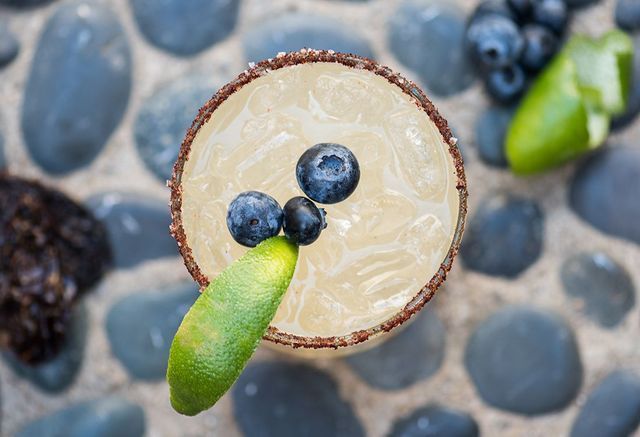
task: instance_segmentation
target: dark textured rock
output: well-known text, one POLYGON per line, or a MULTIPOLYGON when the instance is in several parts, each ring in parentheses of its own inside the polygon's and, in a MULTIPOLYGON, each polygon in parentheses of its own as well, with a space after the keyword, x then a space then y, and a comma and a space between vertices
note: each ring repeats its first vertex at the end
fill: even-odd
POLYGON ((257 24, 244 34, 243 41, 244 52, 247 60, 252 61, 258 61, 276 56, 278 52, 287 52, 299 50, 303 48, 323 49, 356 54, 373 59, 374 54, 367 40, 359 35, 345 24, 323 16, 312 15, 304 13, 290 13, 257 24))
POLYGON ((635 290, 631 279, 626 270, 607 255, 601 252, 578 254, 566 260, 562 266, 561 277, 566 293, 579 301, 585 314, 603 327, 611 328, 619 324, 635 304, 635 290))
POLYGON ((106 328, 112 351, 133 378, 146 380, 162 379, 165 378, 171 342, 184 316, 199 295, 197 288, 194 284, 190 283, 155 292, 135 292, 116 303, 111 309, 107 317, 106 328))
POLYGON ((442 323, 433 310, 426 308, 418 315, 416 320, 398 334, 373 349, 348 357, 346 360, 353 370, 369 384, 374 387, 385 390, 395 390, 407 387, 434 374, 440 367, 443 361, 445 352, 445 330, 442 323))
POLYGON ((141 407, 123 398, 113 396, 100 399, 78 403, 32 422, 17 433, 15 437, 81 437, 96 436, 103 437, 143 437, 145 430, 145 419, 144 412, 141 407))
POLYGON ((571 430, 571 437, 622 437, 631 436, 640 424, 640 377, 635 373, 624 370, 617 370, 608 375, 591 393, 576 419, 571 430))
POLYGON ((543 240, 544 220, 542 211, 534 201, 502 195, 496 195, 484 200, 469 223, 460 253, 464 263, 469 269, 491 275, 512 278, 516 276, 526 269, 538 259, 543 249, 543 240))
POLYGON ((483 112, 477 120, 475 127, 476 141, 478 148, 478 153, 483 162, 492 166, 502 168, 506 168, 508 164, 505 151, 505 138, 507 130, 513 114, 513 110, 500 107, 491 107, 483 112))
POLYGON ((14 34, 10 31, 6 20, 0 19, 0 69, 9 64, 17 57, 19 50, 19 44, 14 34))
POLYGON ((549 413, 563 409, 574 399, 581 385, 583 371, 577 344, 570 328, 563 320, 554 314, 527 307, 508 307, 494 314, 479 325, 467 343, 464 360, 467 369, 481 397, 489 404, 500 409, 524 415, 535 415, 549 413))
POLYGON ((633 69, 633 73, 627 106, 623 113, 613 118, 611 125, 613 130, 619 130, 624 128, 631 124, 637 117, 640 112, 640 35, 636 35, 633 39, 634 48, 633 69))
POLYGON ((640 197, 638 193, 638 182, 640 178, 640 149, 635 149, 624 147, 609 147, 596 153, 583 163, 576 173, 572 182, 570 192, 570 204, 573 210, 584 220, 602 232, 622 238, 640 244, 640 197))
POLYGON ((131 63, 129 47, 123 30, 114 13, 102 3, 85 1, 74 1, 60 6, 46 25, 40 39, 26 87, 21 124, 26 143, 33 159, 48 172, 55 174, 64 174, 89 164, 100 152, 123 116, 128 101, 131 84, 131 63))
POLYGON ((640 29, 640 3, 636 0, 617 0, 615 12, 615 19, 617 26, 625 30, 632 32, 640 29))
POLYGON ((149 98, 145 101, 136 118, 134 129, 135 138, 138 151, 144 163, 159 179, 165 181, 171 178, 173 165, 178 155, 179 148, 187 130, 190 126, 199 109, 215 92, 216 88, 207 77, 197 75, 189 75, 159 89, 149 98))
POLYGON ((232 389, 234 413, 240 429, 245 436, 278 437, 300 436, 311 437, 319 436, 352 437, 364 436, 364 431, 351 406, 340 397, 335 381, 325 373, 305 365, 297 365, 280 362, 262 362, 251 365, 245 369, 232 389))
POLYGON ((88 203, 97 218, 103 221, 107 229, 113 252, 115 266, 122 268, 129 268, 148 260, 178 255, 177 245, 169 233, 169 227, 171 220, 168 207, 165 202, 131 194, 107 193, 90 199, 88 203))
POLYGON ((17 375, 28 380, 45 392, 58 393, 70 386, 75 380, 82 365, 87 335, 89 329, 88 318, 88 312, 84 304, 80 303, 76 307, 72 316, 66 337, 59 353, 54 359, 38 365, 32 366, 23 363, 9 353, 3 354, 5 360, 17 375))
POLYGON ((137 23, 142 33, 151 44, 180 56, 186 56, 193 55, 204 50, 227 37, 232 31, 236 24, 240 0, 190 0, 186 2, 182 0, 129 0, 137 23))
POLYGON ((41 363, 54 358, 63 345, 74 302, 97 283, 111 265, 111 253, 105 228, 88 210, 60 192, 46 187, 36 182, 0 173, 0 347, 7 348, 24 362, 31 364, 41 363))
POLYGON ((477 424, 473 418, 464 412, 437 405, 429 405, 415 411, 408 416, 400 419, 394 423, 388 437, 477 437, 479 434, 479 429, 477 424))
POLYGON ((392 52, 400 62, 414 71, 429 90, 436 95, 447 96, 460 92, 470 86, 474 80, 475 74, 464 48, 465 15, 454 3, 443 0, 404 0, 390 19, 388 43, 392 52))

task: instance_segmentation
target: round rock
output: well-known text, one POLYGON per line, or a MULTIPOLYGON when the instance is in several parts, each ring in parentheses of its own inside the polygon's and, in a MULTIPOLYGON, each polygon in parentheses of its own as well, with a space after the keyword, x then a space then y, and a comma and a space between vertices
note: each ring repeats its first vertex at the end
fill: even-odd
POLYGON ((134 134, 138 152, 144 163, 160 180, 165 181, 171 178, 173 165, 177 158, 180 146, 187 130, 190 126, 199 109, 215 92, 216 88, 207 77, 196 75, 190 75, 160 88, 149 98, 144 103, 136 118, 134 126, 134 134))
POLYGON ((625 370, 617 370, 608 375, 591 393, 579 413, 573 425, 571 432, 571 437, 600 437, 631 436, 640 424, 640 377, 635 373, 625 370))
POLYGON ((428 405, 415 411, 408 416, 397 420, 393 425, 388 437, 475 437, 479 436, 479 427, 473 418, 465 412, 437 405, 428 405))
POLYGON ((169 233, 169 227, 171 220, 169 210, 165 202, 148 198, 133 194, 107 193, 92 198, 87 202, 96 217, 102 221, 106 227, 111 246, 116 267, 123 268, 133 267, 145 261, 178 255, 177 245, 169 233))
POLYGON ((364 436, 364 431, 351 406, 339 396, 337 384, 329 375, 312 367, 281 362, 262 362, 251 365, 245 369, 232 389, 234 413, 241 432, 246 436, 278 437, 289 436, 323 437, 328 436, 351 437, 364 436))
POLYGON ((11 7, 20 8, 27 8, 39 6, 49 3, 54 0, 0 0, 0 5, 6 5, 11 7))
POLYGON ((140 31, 151 44, 179 56, 189 56, 201 52, 216 43, 226 38, 233 30, 236 24, 240 0, 161 0, 130 0, 130 4, 140 31))
POLYGON ((569 8, 580 8, 588 6, 593 5, 600 2, 602 0, 565 0, 565 2, 569 8))
POLYGON ((115 14, 104 4, 90 1, 74 1, 60 6, 46 24, 37 47, 25 91, 21 124, 26 143, 33 159, 44 169, 53 174, 64 174, 85 166, 92 162, 103 148, 109 137, 122 118, 128 101, 131 84, 131 57, 125 34, 115 14))
POLYGON ((560 318, 554 314, 527 307, 509 307, 499 311, 482 322, 471 336, 466 347, 464 359, 465 365, 478 392, 485 402, 500 409, 524 415, 536 415, 558 411, 566 407, 575 397, 581 385, 583 371, 577 344, 570 327, 560 318))
POLYGON ((171 343, 182 320, 199 295, 198 291, 194 284, 190 283, 156 292, 135 292, 116 303, 109 312, 107 317, 106 328, 112 351, 133 378, 148 380, 162 379, 166 376, 167 365, 171 343))
POLYGON ((626 147, 607 147, 591 156, 578 170, 573 179, 570 190, 570 204, 573 210, 584 220, 602 232, 640 244, 640 199, 637 182, 640 178, 640 149, 634 149, 626 147))
POLYGON ((464 42, 466 15, 454 2, 442 0, 403 0, 389 21, 388 45, 391 51, 400 62, 415 72, 427 88, 433 93, 440 96, 448 96, 459 92, 470 86, 476 77, 464 48, 464 42))
POLYGON ((143 409, 139 406, 123 398, 113 396, 105 398, 82 402, 65 408, 35 421, 25 427, 17 433, 15 437, 54 437, 67 436, 72 437, 83 436, 118 437, 142 437, 145 432, 145 417, 143 409))
POLYGON ((627 31, 632 32, 640 29, 640 3, 636 0, 617 0, 615 12, 615 19, 617 26, 627 31))
POLYGON ((346 24, 325 17, 303 13, 289 13, 258 23, 245 33, 242 41, 244 49, 245 56, 248 61, 257 61, 274 57, 280 52, 296 51, 305 48, 332 50, 339 52, 351 53, 369 58, 374 58, 374 54, 367 40, 346 24))
POLYGON ((442 323, 433 310, 426 308, 420 312, 415 321, 409 324, 404 330, 375 348, 366 351, 346 358, 347 362, 356 373, 370 385, 376 388, 384 390, 397 390, 410 386, 418 381, 432 376, 440 367, 443 361, 445 352, 445 329, 442 323))
POLYGON ((489 275, 513 278, 517 276, 535 262, 539 257, 543 248, 543 241, 544 219, 542 211, 534 201, 505 195, 495 195, 484 200, 479 208, 469 223, 460 253, 463 261, 467 268, 489 275))
POLYGON ((59 393, 69 387, 75 380, 83 362, 87 334, 89 330, 88 317, 88 311, 83 303, 78 303, 74 310, 64 343, 58 354, 52 360, 36 365, 26 365, 8 352, 3 354, 4 359, 17 375, 26 379, 45 392, 52 393, 59 393))
POLYGON ((508 164, 505 152, 505 138, 508 127, 513 115, 513 110, 501 107, 494 106, 483 112, 477 120, 475 126, 476 141, 478 148, 478 153, 482 161, 491 166, 501 168, 506 168, 508 164))
POLYGON ((571 297, 577 300, 586 315, 600 325, 607 328, 612 328, 619 324, 635 304, 635 288, 627 271, 609 256, 601 252, 578 254, 567 259, 562 266, 561 277, 565 292, 571 297))
POLYGON ((14 34, 10 31, 6 20, 0 20, 0 69, 11 63, 17 56, 19 51, 19 44, 14 34))

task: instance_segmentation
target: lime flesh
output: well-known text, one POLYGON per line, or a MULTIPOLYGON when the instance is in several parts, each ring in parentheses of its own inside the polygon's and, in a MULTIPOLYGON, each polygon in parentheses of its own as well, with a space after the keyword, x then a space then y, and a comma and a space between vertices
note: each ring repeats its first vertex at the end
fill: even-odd
POLYGON ((171 404, 176 411, 182 414, 192 416, 212 407, 237 379, 255 350, 274 316, 293 275, 298 257, 298 247, 283 237, 273 237, 261 243, 232 264, 210 283, 185 316, 175 336, 171 347, 167 375, 170 391, 171 404))

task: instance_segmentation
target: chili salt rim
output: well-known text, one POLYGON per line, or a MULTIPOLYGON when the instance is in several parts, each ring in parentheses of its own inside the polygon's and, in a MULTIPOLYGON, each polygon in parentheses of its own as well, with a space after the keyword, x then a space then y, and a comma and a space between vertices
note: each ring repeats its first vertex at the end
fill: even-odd
POLYGON ((304 49, 297 52, 280 53, 274 58, 250 64, 250 68, 217 91, 215 95, 201 108, 182 142, 178 158, 174 165, 172 178, 168 183, 171 193, 170 204, 172 219, 170 230, 177 243, 185 264, 189 272, 203 289, 209 284, 209 280, 203 273, 193 258, 191 249, 188 245, 182 221, 181 211, 182 205, 182 187, 181 182, 184 166, 188 159, 192 143, 199 130, 226 99, 248 83, 277 69, 306 63, 325 62, 339 63, 352 68, 368 70, 384 78, 401 89, 426 113, 436 126, 449 148, 449 152, 453 159, 457 179, 456 188, 459 194, 459 208, 456 229, 448 252, 438 270, 429 281, 411 300, 406 306, 388 320, 372 328, 353 332, 343 336, 321 337, 307 337, 286 333, 270 325, 263 338, 272 342, 294 348, 318 349, 347 347, 361 343, 391 330, 407 321, 431 300, 446 278, 458 253, 466 221, 468 192, 462 157, 457 144, 457 139, 453 137, 447 122, 418 86, 390 69, 371 60, 357 55, 324 50, 304 49))

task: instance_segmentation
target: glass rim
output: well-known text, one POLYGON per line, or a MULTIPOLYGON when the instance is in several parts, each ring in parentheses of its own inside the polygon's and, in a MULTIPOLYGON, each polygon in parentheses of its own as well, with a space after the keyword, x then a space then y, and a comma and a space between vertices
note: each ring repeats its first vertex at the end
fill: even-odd
POLYGON ((188 130, 180 148, 178 157, 174 165, 172 177, 167 184, 171 191, 170 205, 172 220, 170 230, 178 245, 179 251, 190 274, 203 290, 210 282, 197 264, 188 243, 182 221, 182 195, 183 191, 181 181, 185 164, 188 160, 193 141, 201 128, 224 101, 248 83, 275 70, 301 64, 322 62, 339 63, 351 68, 367 70, 384 78, 401 89, 425 112, 438 129, 452 158, 457 179, 456 186, 459 196, 458 219, 450 247, 439 268, 432 277, 402 309, 385 321, 373 327, 339 336, 323 337, 319 336, 309 337, 287 333, 273 326, 269 327, 263 338, 274 343, 294 348, 317 349, 334 349, 353 346, 389 332, 407 321, 431 300, 446 278, 458 253, 466 221, 468 191, 462 156, 457 145, 458 140, 452 134, 447 122, 420 88, 415 84, 389 68, 369 59, 352 54, 336 52, 331 50, 302 49, 296 52, 280 53, 275 57, 256 63, 250 63, 249 68, 218 90, 201 109, 188 130))

